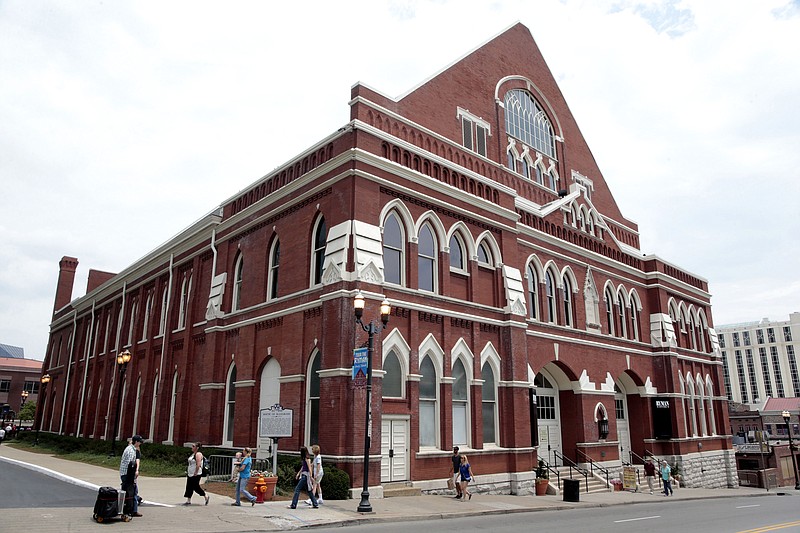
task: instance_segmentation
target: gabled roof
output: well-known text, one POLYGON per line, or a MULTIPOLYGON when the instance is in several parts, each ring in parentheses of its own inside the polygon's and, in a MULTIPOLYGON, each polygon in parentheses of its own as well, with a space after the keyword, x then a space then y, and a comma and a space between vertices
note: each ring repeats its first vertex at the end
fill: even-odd
POLYGON ((10 345, 0 344, 0 357, 17 358, 24 358, 24 348, 10 345))

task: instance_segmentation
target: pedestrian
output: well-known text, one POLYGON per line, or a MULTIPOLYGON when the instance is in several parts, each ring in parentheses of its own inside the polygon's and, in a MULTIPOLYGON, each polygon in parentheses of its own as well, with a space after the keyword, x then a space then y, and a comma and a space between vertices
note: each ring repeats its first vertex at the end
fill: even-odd
POLYGON ((651 496, 654 492, 654 481, 656 473, 656 469, 651 457, 647 457, 644 465, 644 469, 647 482, 651 496))
POLYGON ((241 496, 244 495, 250 502, 253 507, 255 504, 256 498, 248 492, 246 488, 250 478, 252 462, 251 455, 251 450, 249 447, 245 447, 242 452, 242 460, 239 466, 239 476, 237 480, 236 491, 236 502, 230 505, 235 506, 241 506, 241 496))
MULTIPOLYGON (((324 503, 322 494, 321 481, 324 475, 324 471, 322 465, 322 460, 319 445, 316 444, 312 446, 312 452, 314 456, 312 463, 312 474, 314 485, 314 491, 318 505, 322 505, 324 503)), ((310 498, 304 502, 308 505, 313 505, 310 498)))
POLYGON ((203 455, 200 451, 201 443, 192 443, 192 452, 188 458, 187 479, 184 496, 188 500, 182 505, 191 505, 191 499, 194 492, 204 498, 204 505, 208 505, 210 497, 200 486, 202 475, 203 455))
POLYGON ((660 471, 664 487, 664 495, 669 496, 673 494, 673 492, 670 481, 671 477, 671 469, 666 460, 662 460, 662 466, 660 471))
POLYGON ((471 500, 472 493, 468 489, 469 482, 473 480, 474 476, 471 469, 471 466, 466 455, 461 455, 459 472, 462 498, 466 495, 467 499, 471 500))
POLYGON ((1 445, 6 435, 6 433, 5 429, 1 426, 0 427, 0 443, 1 445))
POLYGON ((239 451, 235 453, 235 457, 232 462, 232 469, 230 478, 228 482, 237 483, 239 476, 239 468, 241 464, 242 458, 242 453, 243 452, 239 451))
POLYGON ((6 438, 10 439, 14 437, 16 433, 15 428, 15 426, 10 423, 5 427, 6 438))
POLYGON ((459 475, 461 462, 461 458, 459 454, 459 447, 454 445, 453 450, 453 454, 451 458, 452 464, 452 480, 456 493, 455 499, 459 499, 462 498, 462 494, 459 479, 459 475))
POLYGON ((143 438, 137 434, 129 439, 129 443, 123 452, 120 463, 119 469, 121 481, 121 488, 126 494, 125 498, 126 502, 125 507, 130 511, 129 515, 133 517, 140 517, 143 515, 138 512, 137 481, 139 475, 140 459, 139 451, 143 438), (127 504, 130 500, 130 505, 127 504))
POLYGON ((314 492, 314 482, 311 473, 311 464, 307 448, 304 445, 300 450, 301 465, 299 470, 296 475, 297 482, 291 504, 288 506, 291 510, 296 508, 301 490, 307 491, 313 508, 317 510, 318 504, 314 492))

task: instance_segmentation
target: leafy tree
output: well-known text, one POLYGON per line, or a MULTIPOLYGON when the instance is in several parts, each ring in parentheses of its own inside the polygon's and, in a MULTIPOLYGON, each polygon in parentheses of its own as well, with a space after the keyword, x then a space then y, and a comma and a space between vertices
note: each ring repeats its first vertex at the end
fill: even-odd
POLYGON ((29 401, 24 404, 19 413, 18 418, 22 420, 34 420, 37 406, 35 401, 29 401))

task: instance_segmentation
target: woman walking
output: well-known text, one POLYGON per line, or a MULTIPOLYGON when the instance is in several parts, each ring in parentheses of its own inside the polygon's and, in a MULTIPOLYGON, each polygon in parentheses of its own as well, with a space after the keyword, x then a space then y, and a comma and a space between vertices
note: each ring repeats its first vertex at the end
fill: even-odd
POLYGON ((203 455, 200 451, 201 443, 192 443, 192 452, 188 458, 187 479, 184 497, 187 498, 183 505, 191 505, 191 499, 194 493, 196 493, 205 499, 205 505, 208 505, 210 497, 200 486, 200 482, 202 478, 203 455))
POLYGON ((241 497, 243 494, 254 507, 257 498, 249 493, 246 488, 248 484, 251 474, 252 461, 251 456, 251 450, 249 447, 245 447, 242 452, 242 460, 238 468, 239 472, 239 476, 237 481, 235 502, 230 505, 235 506, 241 506, 241 497))
MULTIPOLYGON (((322 460, 319 445, 312 445, 312 452, 314 456, 312 463, 312 475, 314 483, 314 493, 315 493, 318 505, 322 505, 324 503, 322 494, 321 481, 324 475, 324 471, 322 465, 322 460)), ((310 498, 304 502, 308 505, 313 505, 310 498)))
POLYGON ((467 499, 471 500, 472 493, 467 489, 470 482, 474 477, 468 459, 466 455, 461 455, 461 463, 459 473, 461 481, 460 482, 462 497, 461 501, 464 502, 463 496, 466 496, 467 499))
POLYGON ((305 446, 300 449, 301 467, 296 476, 297 481, 291 505, 287 506, 291 509, 296 509, 301 490, 307 491, 313 508, 318 508, 318 503, 315 496, 313 479, 311 475, 311 464, 307 448, 305 446))

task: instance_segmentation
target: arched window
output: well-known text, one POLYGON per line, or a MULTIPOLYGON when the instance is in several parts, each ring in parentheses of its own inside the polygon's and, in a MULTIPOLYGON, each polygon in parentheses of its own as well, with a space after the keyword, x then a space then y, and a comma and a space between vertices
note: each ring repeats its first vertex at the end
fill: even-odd
POLYGON ((496 433, 496 422, 497 418, 496 413, 496 383, 494 373, 490 364, 487 362, 482 366, 481 379, 483 380, 482 389, 482 400, 483 440, 484 444, 497 442, 496 433))
POLYGON ((404 246, 405 241, 402 227, 395 214, 391 213, 387 218, 384 224, 383 243, 384 274, 386 282, 401 285, 403 276, 404 246))
POLYGON ((477 252, 477 256, 479 264, 492 266, 492 257, 491 253, 485 243, 481 242, 478 246, 477 252))
POLYGON ((538 308, 539 304, 538 297, 538 290, 539 282, 536 271, 532 264, 529 264, 527 270, 527 275, 529 307, 529 315, 531 319, 538 319, 538 308))
POLYGON ((609 287, 605 291, 606 317, 608 329, 608 333, 613 336, 615 332, 614 321, 614 297, 609 287))
POLYGON ((437 425, 436 421, 437 399, 437 378, 436 371, 430 356, 425 356, 420 365, 420 373, 421 375, 419 389, 420 398, 419 403, 419 421, 420 447, 437 447, 437 425))
POLYGON ((268 289, 268 293, 269 299, 274 299, 278 297, 279 291, 279 277, 280 255, 280 242, 277 238, 273 244, 270 253, 269 260, 268 289))
POLYGON ((321 366, 321 356, 319 352, 315 352, 309 365, 309 369, 307 379, 308 386, 307 391, 307 411, 308 415, 307 428, 307 442, 315 443, 319 442, 319 430, 320 390, 320 380, 319 373, 321 366))
POLYGON ((507 155, 507 167, 511 170, 516 172, 516 160, 515 155, 512 150, 508 150, 507 155))
POLYGON ((242 282, 243 278, 243 271, 244 263, 242 254, 239 254, 234 267, 234 281, 232 305, 232 310, 235 311, 241 309, 242 282))
POLYGON ((619 319, 618 323, 620 327, 619 336, 623 338, 627 338, 627 320, 625 314, 625 298, 621 290, 617 293, 619 319))
POLYGON ((465 271, 466 269, 464 259, 464 247, 458 234, 454 233, 451 237, 449 243, 450 253, 450 266, 451 270, 465 271))
POLYGON ((403 391, 403 375, 401 366, 398 358, 394 350, 390 350, 383 361, 383 368, 384 374, 382 382, 382 396, 386 398, 401 398, 404 396, 403 391))
POLYGON ((452 374, 453 379, 452 392, 453 434, 453 445, 467 445, 469 424, 468 417, 468 389, 466 372, 463 364, 461 360, 457 359, 453 367, 452 374))
POLYGON ((557 323, 556 310, 555 285, 552 274, 549 270, 545 272, 546 299, 547 311, 547 321, 551 323, 557 323))
POLYGON ((429 225, 426 224, 421 227, 419 234, 418 247, 418 275, 419 289, 432 292, 435 292, 436 284, 436 242, 432 231, 429 225))
POLYGON ((235 384, 237 380, 237 372, 236 365, 232 364, 230 369, 226 386, 226 401, 225 424, 225 434, 224 439, 228 446, 232 446, 234 438, 235 405, 236 389, 235 384))
POLYGON ((563 283, 564 289, 564 323, 566 326, 573 327, 572 294, 572 289, 570 280, 565 276, 563 283))
POLYGON ((630 338, 637 341, 639 340, 639 318, 638 303, 632 296, 630 299, 630 338))
POLYGON ((181 290, 181 296, 179 308, 178 329, 182 329, 185 328, 187 320, 188 308, 192 282, 192 276, 189 275, 184 277, 181 290))
MULTIPOLYGON (((169 291, 166 283, 165 283, 162 291, 161 314, 159 324, 159 336, 163 336, 165 333, 167 320, 168 308, 169 291)), ((106 333, 106 339, 108 334, 106 333)))
POLYGON ((693 437, 698 435, 697 421, 697 417, 695 409, 695 388, 693 379, 691 379, 691 376, 687 376, 686 384, 688 391, 688 396, 689 418, 691 425, 691 433, 693 437))
POLYGON ((526 179, 530 179, 531 177, 530 165, 527 159, 526 158, 522 158, 521 162, 522 166, 522 174, 526 179))
POLYGON ((126 346, 131 346, 133 343, 134 337, 135 321, 138 310, 138 298, 133 298, 131 306, 131 312, 127 342, 126 346))
MULTIPOLYGON (((144 311, 144 315, 142 325, 142 333, 141 340, 147 340, 148 336, 149 324, 151 318, 153 303, 154 296, 153 292, 148 292, 144 311)), ((97 328, 99 325, 99 319, 96 323, 95 340, 95 353, 96 351, 97 339, 99 338, 97 334, 97 328)))
POLYGON ((312 257, 312 285, 317 285, 322 283, 322 278, 325 256, 327 234, 326 225, 324 217, 319 217, 314 234, 312 257))
POLYGON ((506 132, 510 135, 519 139, 543 154, 555 160, 555 138, 550 121, 542 108, 527 91, 515 89, 506 93, 505 100, 506 132))
POLYGON ((705 407, 704 409, 705 399, 704 386, 702 381, 698 375, 697 380, 697 406, 696 411, 700 422, 699 426, 703 436, 708 435, 708 428, 705 413, 705 407))

